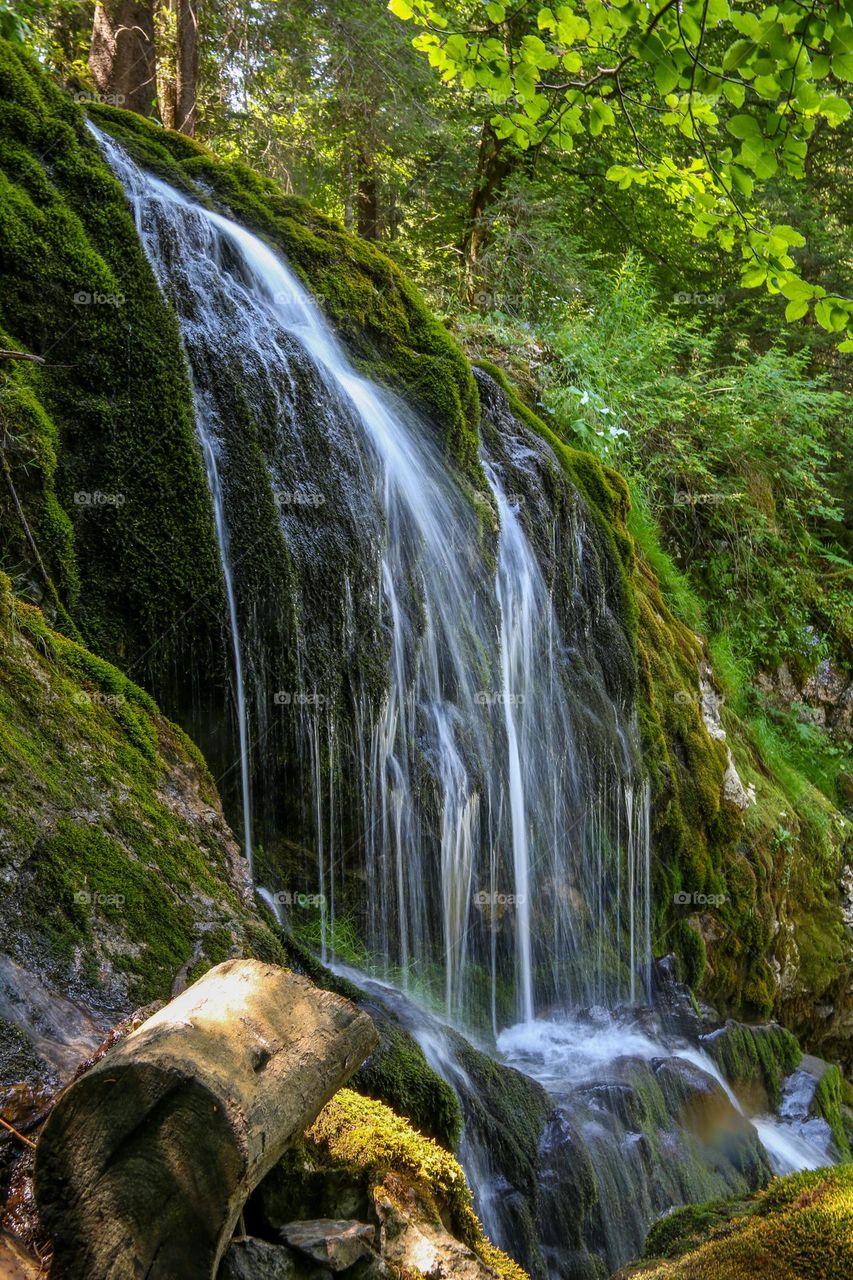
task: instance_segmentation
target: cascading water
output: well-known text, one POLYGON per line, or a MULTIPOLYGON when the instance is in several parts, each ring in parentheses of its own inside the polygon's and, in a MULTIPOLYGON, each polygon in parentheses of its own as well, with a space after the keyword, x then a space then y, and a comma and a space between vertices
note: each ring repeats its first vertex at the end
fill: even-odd
MULTIPOLYGON (((175 305, 196 390, 198 429, 208 467, 228 598, 236 676, 241 761, 248 772, 248 723, 261 727, 270 713, 251 609, 235 600, 231 549, 243 514, 228 497, 238 449, 227 433, 237 388, 265 423, 268 481, 279 501, 282 535, 292 562, 299 711, 298 751, 306 764, 313 797, 306 833, 317 855, 312 890, 319 898, 322 953, 335 955, 336 913, 344 907, 363 921, 363 940, 378 971, 443 1002, 446 1015, 458 1023, 504 1025, 556 1005, 638 997, 649 960, 649 884, 647 792, 637 774, 627 697, 608 690, 594 650, 603 624, 614 619, 596 564, 598 556, 578 495, 571 493, 571 537, 555 556, 571 564, 573 635, 558 624, 554 601, 526 529, 546 522, 557 537, 541 477, 555 463, 543 445, 504 436, 491 440, 483 468, 500 523, 495 566, 474 503, 439 451, 428 427, 352 367, 316 306, 289 268, 257 236, 138 170, 114 142, 99 138, 135 209, 138 231, 163 289, 175 305), (345 551, 367 573, 356 601, 349 580, 335 611, 343 623, 327 647, 343 661, 318 660, 314 647, 318 545, 306 537, 292 456, 309 456, 308 427, 293 405, 309 379, 312 423, 330 467, 345 454, 348 473, 342 480, 323 474, 321 495, 326 529, 352 541, 345 551), (385 671, 368 687, 353 632, 372 634, 385 671), (341 794, 351 799, 347 839, 340 829, 341 794), (576 694, 583 682, 596 689, 596 706, 576 694)), ((242 786, 247 826, 250 810, 248 776, 242 786)))
MULTIPOLYGON (((705 1062, 633 1027, 603 1009, 646 998, 651 988, 650 791, 636 759, 626 641, 614 603, 618 591, 582 502, 546 445, 502 409, 487 378, 480 380, 483 405, 482 499, 492 501, 494 528, 441 452, 428 425, 353 369, 312 299, 282 260, 256 235, 140 171, 114 142, 95 131, 134 208, 140 237, 163 291, 175 305, 195 390, 197 428, 211 490, 231 635, 246 854, 252 856, 252 802, 266 754, 293 756, 304 796, 290 846, 305 890, 317 900, 318 949, 334 963, 340 929, 353 922, 371 971, 412 994, 399 1013, 433 1065, 458 1092, 467 1118, 461 1154, 489 1229, 511 1251, 517 1226, 472 1083, 455 1052, 459 1037, 422 1009, 423 1001, 441 1006, 451 1024, 491 1031, 504 1058, 545 1087, 554 1109, 539 1149, 543 1181, 537 1276, 598 1275, 599 1258, 616 1267, 638 1251, 650 1220, 669 1205, 744 1188, 741 1170, 679 1129, 673 1117, 685 1096, 717 1090, 737 1120, 757 1177, 768 1169, 764 1150, 705 1062), (272 511, 289 598, 272 645, 265 639, 266 603, 244 579, 252 548, 246 506, 272 511), (578 1224, 569 1252, 561 1235, 574 1212, 578 1152, 594 1167, 597 1201, 589 1214, 590 1245, 578 1224), (289 690, 280 688, 280 650, 291 649, 289 690), (275 718, 277 708, 288 710, 286 731, 275 718)), ((767 1117, 754 1122, 779 1168, 821 1158, 767 1117)), ((281 896, 261 893, 284 924, 281 896)))

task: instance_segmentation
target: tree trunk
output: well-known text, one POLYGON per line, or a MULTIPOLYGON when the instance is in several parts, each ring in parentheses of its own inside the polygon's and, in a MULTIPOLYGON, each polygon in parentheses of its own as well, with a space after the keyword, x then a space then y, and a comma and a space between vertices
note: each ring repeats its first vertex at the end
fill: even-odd
POLYGON ((177 0, 176 96, 176 107, 175 126, 180 132, 194 137, 196 128, 198 65, 199 60, 197 6, 196 0, 177 0))
POLYGON ((487 121, 482 128, 475 185, 470 198, 467 219, 460 248, 463 259, 467 287, 472 290, 479 256, 488 238, 488 226, 486 215, 512 169, 514 161, 511 153, 503 140, 498 139, 491 125, 487 121))
POLYGON ((234 960, 217 966, 127 1037, 64 1092, 47 1122, 36 1151, 35 1190, 42 1223, 55 1248, 52 1273, 66 1280, 212 1280, 248 1195, 372 1050, 378 1039, 371 1019, 341 997, 320 990, 288 971, 253 960, 234 960))
POLYGON ((95 10, 92 40, 89 56, 89 64, 96 87, 102 95, 116 99, 117 104, 144 115, 150 115, 156 96, 156 77, 154 31, 154 0, 98 0, 95 10))
POLYGON ((379 181, 374 165, 359 150, 358 157, 357 218, 357 233, 363 238, 374 241, 379 239, 379 181))
POLYGON ((347 231, 352 231, 353 227, 353 170, 352 166, 351 153, 348 152, 344 172, 344 226, 347 231))
POLYGON ((158 0, 158 4, 155 22, 155 39, 157 59, 157 93, 160 117, 165 128, 174 130, 176 126, 176 56, 177 0, 158 0))

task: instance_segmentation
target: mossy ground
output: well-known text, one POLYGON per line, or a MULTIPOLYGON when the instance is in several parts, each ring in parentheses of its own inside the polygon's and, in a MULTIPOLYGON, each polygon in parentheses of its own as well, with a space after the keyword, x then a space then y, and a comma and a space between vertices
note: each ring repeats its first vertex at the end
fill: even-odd
POLYGON ((853 1166, 848 1165, 778 1178, 765 1190, 743 1201, 724 1201, 682 1209, 656 1223, 648 1235, 645 1254, 651 1261, 618 1273, 653 1280, 759 1280, 771 1275, 779 1280, 848 1280, 853 1256, 853 1166))

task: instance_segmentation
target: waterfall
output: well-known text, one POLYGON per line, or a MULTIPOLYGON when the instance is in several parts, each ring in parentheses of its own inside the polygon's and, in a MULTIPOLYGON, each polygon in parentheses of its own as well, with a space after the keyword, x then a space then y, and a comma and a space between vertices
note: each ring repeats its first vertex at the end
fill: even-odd
POLYGON ((271 722, 270 655, 240 568, 247 515, 235 495, 250 430, 265 458, 264 486, 275 501, 282 544, 293 567, 294 689, 274 695, 288 710, 294 757, 306 778, 303 829, 287 834, 313 850, 315 869, 297 887, 317 899, 320 953, 335 957, 339 929, 353 919, 374 971, 438 1006, 455 1024, 505 1026, 552 1008, 643 997, 650 959, 648 788, 638 768, 629 699, 609 689, 597 654, 617 628, 603 580, 594 524, 548 448, 515 420, 483 445, 483 502, 475 504, 427 425, 399 400, 356 371, 317 306, 287 263, 255 234, 138 169, 116 143, 95 132, 134 209, 140 237, 161 287, 176 309, 195 392, 197 429, 207 468, 225 582, 233 653, 247 857, 251 850, 250 726, 271 722), (558 482, 565 489, 559 520, 547 496, 558 482))
POLYGON ((257 235, 139 170, 115 142, 93 130, 128 195, 147 257, 180 322, 221 558, 233 668, 246 857, 252 858, 252 824, 267 758, 287 758, 273 800, 287 816, 283 893, 258 890, 284 927, 311 932, 322 958, 391 1010, 457 1094, 466 1121, 460 1153, 490 1235, 516 1256, 529 1246, 551 1280, 602 1274, 638 1254, 649 1223, 666 1208, 745 1190, 775 1169, 808 1167, 830 1157, 806 1133, 771 1116, 748 1117, 707 1054, 668 1032, 646 1004, 651 988, 651 790, 639 764, 631 691, 619 678, 625 640, 614 604, 615 592, 594 520, 549 447, 507 410, 493 381, 480 377, 483 408, 480 493, 459 477, 430 424, 354 368, 316 304, 288 264, 257 235), (512 1144, 492 1141, 501 1117, 478 1096, 497 1071, 535 1081, 552 1111, 528 1155, 537 1217, 519 1243, 519 1190, 503 1168, 512 1144), (259 523, 272 521, 287 571, 287 616, 271 639, 263 583, 245 571, 259 523), (731 1124, 722 1134, 696 1133, 680 1120, 685 1101, 718 1106, 721 1085, 731 1124), (469 1073, 460 1026, 490 1043, 493 1057, 469 1073), (364 973, 343 966, 354 935, 364 973), (581 1204, 585 1167, 596 1196, 581 1204), (303 896, 313 904, 310 919, 290 903, 303 896))

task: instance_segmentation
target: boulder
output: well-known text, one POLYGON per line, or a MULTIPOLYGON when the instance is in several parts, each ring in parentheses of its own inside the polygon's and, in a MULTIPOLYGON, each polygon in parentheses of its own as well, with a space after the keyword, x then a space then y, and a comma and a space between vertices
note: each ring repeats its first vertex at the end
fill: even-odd
POLYGON ((376 1229, 371 1225, 349 1220, 315 1219, 286 1224, 281 1230, 281 1236, 291 1248, 324 1266, 334 1273, 345 1271, 361 1260, 370 1258, 376 1229))

